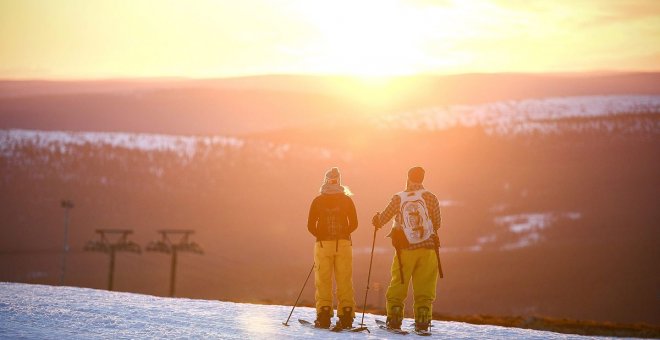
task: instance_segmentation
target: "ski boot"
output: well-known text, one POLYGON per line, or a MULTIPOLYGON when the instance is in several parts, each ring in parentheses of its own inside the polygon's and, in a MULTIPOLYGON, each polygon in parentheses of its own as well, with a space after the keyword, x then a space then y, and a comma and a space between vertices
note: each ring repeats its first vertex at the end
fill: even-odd
POLYGON ((323 328, 328 329, 330 326, 331 322, 332 312, 331 307, 327 306, 321 306, 321 311, 317 314, 317 318, 314 323, 315 327, 318 328, 323 328))
POLYGON ((415 332, 428 332, 431 319, 430 311, 428 307, 419 307, 415 315, 415 332))
POLYGON ((351 329, 353 326, 353 311, 352 307, 342 307, 344 308, 342 310, 343 314, 339 316, 339 323, 341 324, 341 328, 344 329, 351 329))
POLYGON ((400 330, 401 328, 402 321, 403 317, 402 308, 401 306, 393 306, 391 309, 391 315, 388 315, 386 320, 386 324, 388 328, 400 330))

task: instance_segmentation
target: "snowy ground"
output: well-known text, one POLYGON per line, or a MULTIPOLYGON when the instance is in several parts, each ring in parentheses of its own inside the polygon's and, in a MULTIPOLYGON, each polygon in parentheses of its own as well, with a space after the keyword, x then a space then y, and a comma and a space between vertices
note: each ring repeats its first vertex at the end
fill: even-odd
MULTIPOLYGON (((159 297, 82 288, 6 283, 0 283, 0 339, 80 339, 101 338, 124 339, 163 338, 266 339, 415 339, 417 335, 394 335, 375 327, 374 317, 383 317, 366 314, 365 323, 371 328, 371 333, 333 333, 329 331, 303 327, 297 322, 297 318, 314 319, 314 311, 310 308, 296 308, 288 327, 283 325, 292 307, 232 303, 228 302, 159 297)), ((586 339, 586 337, 539 331, 452 322, 433 322, 434 339, 586 339)), ((406 319, 403 327, 409 327, 413 320, 406 319)))

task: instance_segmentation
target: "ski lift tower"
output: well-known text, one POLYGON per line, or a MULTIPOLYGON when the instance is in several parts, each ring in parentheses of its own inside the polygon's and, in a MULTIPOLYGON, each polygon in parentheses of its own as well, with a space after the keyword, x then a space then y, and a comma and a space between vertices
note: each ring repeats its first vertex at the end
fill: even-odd
POLYGON ((194 230, 184 229, 169 229, 165 230, 158 230, 157 232, 161 234, 161 239, 148 244, 146 250, 149 251, 159 252, 167 254, 171 254, 171 266, 170 277, 169 296, 174 298, 175 292, 176 271, 177 261, 177 256, 178 252, 190 252, 198 254, 203 254, 203 251, 197 243, 189 241, 189 236, 194 233, 194 230), (173 242, 170 235, 175 235, 179 236, 178 242, 173 242))
POLYGON ((115 256, 116 252, 126 251, 136 253, 141 253, 141 249, 139 245, 127 239, 129 235, 133 233, 133 231, 128 229, 97 229, 96 231, 100 236, 100 240, 93 241, 89 241, 84 248, 85 251, 93 251, 106 253, 110 255, 110 262, 108 280, 108 290, 113 291, 113 285, 115 262, 115 256), (116 241, 112 242, 108 239, 107 235, 119 235, 116 241))

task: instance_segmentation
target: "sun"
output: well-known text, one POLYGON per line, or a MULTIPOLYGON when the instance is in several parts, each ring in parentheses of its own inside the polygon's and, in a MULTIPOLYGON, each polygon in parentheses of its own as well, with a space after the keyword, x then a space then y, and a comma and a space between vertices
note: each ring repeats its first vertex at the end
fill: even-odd
POLYGON ((426 22, 420 9, 408 6, 396 1, 380 0, 382 1, 355 1, 345 5, 340 2, 310 1, 305 3, 305 17, 317 31, 316 40, 311 42, 312 48, 316 53, 315 65, 309 65, 314 68, 325 70, 329 73, 335 73, 365 77, 379 77, 412 74, 422 71, 428 58, 424 50, 425 35, 429 32, 425 28, 426 22))

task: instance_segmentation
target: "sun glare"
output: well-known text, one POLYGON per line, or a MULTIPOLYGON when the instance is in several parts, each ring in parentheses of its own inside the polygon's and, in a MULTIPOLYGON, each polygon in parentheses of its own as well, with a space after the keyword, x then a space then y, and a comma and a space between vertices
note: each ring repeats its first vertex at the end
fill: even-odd
POLYGON ((310 66, 317 69, 326 69, 330 73, 340 73, 369 78, 373 81, 385 76, 389 76, 416 73, 422 71, 426 56, 424 52, 424 20, 421 20, 423 13, 418 9, 404 5, 396 1, 367 1, 353 2, 348 5, 339 5, 335 2, 309 1, 303 5, 304 16, 317 31, 318 41, 311 42, 313 50, 318 51, 318 57, 315 64, 310 66))

